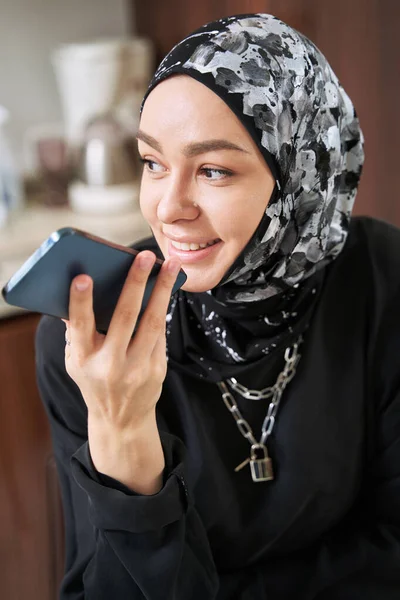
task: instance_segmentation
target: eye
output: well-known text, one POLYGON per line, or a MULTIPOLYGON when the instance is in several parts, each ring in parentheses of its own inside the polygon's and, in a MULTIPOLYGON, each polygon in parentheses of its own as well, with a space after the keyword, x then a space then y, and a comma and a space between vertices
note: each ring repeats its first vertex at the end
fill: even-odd
POLYGON ((140 158, 140 160, 144 165, 145 169, 153 173, 161 173, 165 171, 164 167, 155 161, 153 160, 148 159, 140 158))
POLYGON ((234 174, 230 171, 225 169, 206 167, 204 167, 200 169, 200 171, 205 178, 211 180, 220 180, 229 177, 230 177, 234 174))

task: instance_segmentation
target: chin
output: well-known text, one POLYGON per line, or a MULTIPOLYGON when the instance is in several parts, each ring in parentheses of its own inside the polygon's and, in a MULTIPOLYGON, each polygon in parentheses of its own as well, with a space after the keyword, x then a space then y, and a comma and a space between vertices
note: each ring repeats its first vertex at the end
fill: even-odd
MULTIPOLYGON (((191 277, 189 273, 187 273, 188 277, 185 283, 181 288, 184 292, 199 293, 203 293, 208 291, 212 289, 217 286, 222 277, 218 278, 208 278, 199 280, 198 278, 191 277)), ((184 265, 182 269, 186 272, 184 265)))
POLYGON ((199 285, 192 284, 192 285, 186 281, 185 283, 180 289, 186 292, 195 293, 202 293, 207 291, 212 288, 210 288, 210 287, 198 284, 199 285))

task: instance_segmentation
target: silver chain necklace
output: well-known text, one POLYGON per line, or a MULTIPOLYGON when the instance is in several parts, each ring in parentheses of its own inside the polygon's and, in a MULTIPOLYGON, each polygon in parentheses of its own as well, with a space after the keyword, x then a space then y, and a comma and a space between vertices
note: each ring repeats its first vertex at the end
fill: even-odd
POLYGON ((274 476, 271 458, 269 457, 266 442, 274 427, 277 411, 285 388, 295 375, 297 366, 301 356, 298 351, 299 347, 303 340, 301 335, 296 342, 284 350, 285 365, 283 370, 279 375, 274 385, 260 390, 248 389, 232 377, 226 381, 231 388, 245 398, 252 400, 270 399, 268 410, 262 426, 262 433, 259 443, 255 438, 251 427, 243 417, 235 400, 224 381, 218 382, 217 384, 222 394, 223 401, 233 416, 240 432, 251 444, 250 456, 234 469, 236 473, 250 462, 251 474, 254 482, 268 481, 272 480, 274 476), (256 458, 259 452, 261 457, 256 458))

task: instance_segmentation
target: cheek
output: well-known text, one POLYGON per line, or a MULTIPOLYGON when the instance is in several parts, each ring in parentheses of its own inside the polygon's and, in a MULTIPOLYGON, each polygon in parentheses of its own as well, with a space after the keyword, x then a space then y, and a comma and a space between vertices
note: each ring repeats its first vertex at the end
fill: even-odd
POLYGON ((142 180, 139 197, 139 205, 144 218, 150 224, 155 225, 157 220, 157 199, 153 189, 152 191, 151 187, 146 185, 144 181, 142 180))
POLYGON ((254 231, 262 216, 262 211, 258 211, 251 198, 246 197, 245 192, 237 199, 233 199, 224 206, 223 210, 213 212, 213 221, 220 226, 216 230, 221 238, 236 245, 240 245, 247 241, 254 231))

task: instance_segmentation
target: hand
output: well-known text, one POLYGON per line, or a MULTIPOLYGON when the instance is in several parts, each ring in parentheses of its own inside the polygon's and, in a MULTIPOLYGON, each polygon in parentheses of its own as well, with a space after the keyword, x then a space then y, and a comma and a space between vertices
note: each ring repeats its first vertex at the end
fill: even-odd
POLYGON ((79 275, 72 282, 70 292, 69 321, 65 321, 67 329, 66 336, 70 341, 70 345, 66 345, 65 358, 66 370, 78 386, 87 405, 89 420, 119 432, 140 428, 148 419, 154 417, 156 404, 160 396, 163 382, 167 372, 165 327, 167 311, 173 286, 180 267, 179 261, 175 258, 165 261, 159 274, 149 302, 132 340, 132 335, 140 309, 146 282, 155 261, 155 255, 149 251, 143 251, 137 255, 127 277, 112 318, 107 334, 103 335, 96 331, 92 295, 93 281, 88 275, 79 275))

